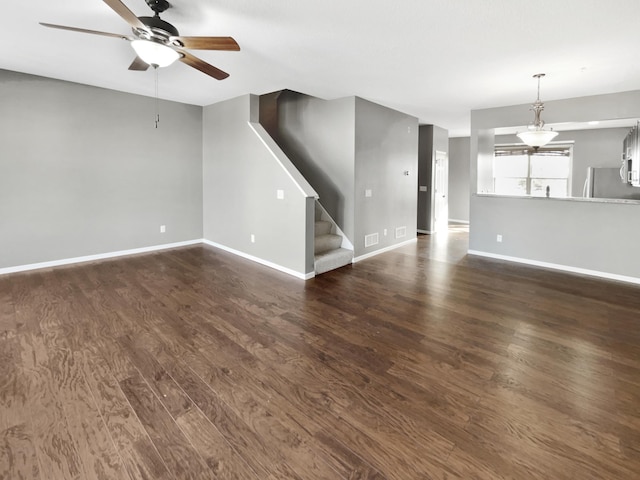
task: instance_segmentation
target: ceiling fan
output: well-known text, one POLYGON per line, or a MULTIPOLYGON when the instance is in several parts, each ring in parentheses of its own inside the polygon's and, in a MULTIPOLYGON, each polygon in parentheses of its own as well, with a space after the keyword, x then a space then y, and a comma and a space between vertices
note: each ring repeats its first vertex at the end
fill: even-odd
POLYGON ((167 0, 145 0, 147 4, 156 14, 152 17, 143 16, 138 17, 120 0, 102 0, 132 27, 132 35, 117 34, 40 22, 43 26, 53 28, 124 39, 130 42, 136 53, 136 57, 130 66, 128 70, 145 71, 150 65, 155 68, 168 66, 178 60, 220 81, 230 75, 195 56, 184 49, 205 50, 222 50, 239 51, 240 47, 232 37, 199 37, 181 36, 174 26, 160 18, 160 14, 172 6, 167 0))

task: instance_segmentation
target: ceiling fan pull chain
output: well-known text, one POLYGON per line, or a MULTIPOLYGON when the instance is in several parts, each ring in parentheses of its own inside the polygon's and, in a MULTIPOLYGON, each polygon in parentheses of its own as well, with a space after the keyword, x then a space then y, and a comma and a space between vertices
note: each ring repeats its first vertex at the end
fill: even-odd
POLYGON ((155 64, 154 66, 155 76, 155 127, 157 130, 160 119, 159 110, 159 89, 158 72, 158 68, 155 64))

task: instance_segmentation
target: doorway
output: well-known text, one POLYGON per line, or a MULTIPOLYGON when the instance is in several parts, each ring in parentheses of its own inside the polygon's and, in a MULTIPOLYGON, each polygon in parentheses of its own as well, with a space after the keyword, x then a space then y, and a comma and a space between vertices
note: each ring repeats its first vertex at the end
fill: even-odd
POLYGON ((436 151, 434 162, 434 178, 433 193, 434 197, 432 202, 433 208, 432 214, 433 222, 432 230, 435 233, 443 231, 447 231, 448 227, 448 156, 446 152, 440 151, 436 151))

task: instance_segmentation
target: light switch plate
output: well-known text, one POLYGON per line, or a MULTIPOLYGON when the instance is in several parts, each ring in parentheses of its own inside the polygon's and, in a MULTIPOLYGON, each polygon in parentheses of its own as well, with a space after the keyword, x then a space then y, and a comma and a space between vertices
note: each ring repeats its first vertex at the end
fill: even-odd
POLYGON ((284 199, 284 190, 280 189, 278 189, 277 192, 277 199, 284 199))
POLYGON ((365 192, 365 197, 372 197, 372 190, 370 189, 366 189, 365 192))

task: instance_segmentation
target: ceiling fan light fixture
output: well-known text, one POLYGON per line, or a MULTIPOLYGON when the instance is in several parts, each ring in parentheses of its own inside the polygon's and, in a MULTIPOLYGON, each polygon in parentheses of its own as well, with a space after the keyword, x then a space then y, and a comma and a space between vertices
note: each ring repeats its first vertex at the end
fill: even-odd
POLYGON ((170 65, 180 58, 180 53, 170 47, 160 43, 148 40, 137 39, 130 42, 138 57, 151 66, 166 67, 170 65))
POLYGON ((146 0, 148 5, 156 14, 151 17, 144 16, 138 17, 120 0, 104 0, 105 3, 131 27, 132 34, 126 35, 46 23, 40 24, 45 27, 122 39, 130 42, 137 56, 129 66, 129 71, 146 71, 150 65, 155 68, 169 66, 177 60, 215 79, 220 80, 227 78, 229 74, 190 53, 189 49, 202 50, 216 50, 239 51, 240 47, 232 37, 196 36, 181 37, 176 27, 160 18, 159 13, 171 7, 169 0, 146 0))
POLYGON ((541 118, 541 113, 544 109, 544 105, 540 98, 540 79, 546 75, 543 73, 532 75, 538 82, 538 93, 536 101, 532 104, 532 108, 529 110, 534 110, 534 122, 529 126, 529 130, 516 134, 524 143, 531 147, 536 148, 544 146, 556 137, 559 134, 551 129, 547 130, 543 129, 545 123, 541 118))

